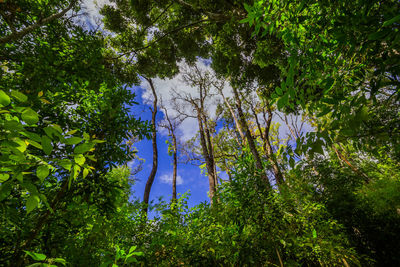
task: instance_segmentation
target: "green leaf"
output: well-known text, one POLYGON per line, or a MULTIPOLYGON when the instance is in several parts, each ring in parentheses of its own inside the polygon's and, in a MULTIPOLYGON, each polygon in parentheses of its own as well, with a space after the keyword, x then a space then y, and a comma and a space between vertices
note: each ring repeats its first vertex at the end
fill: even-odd
POLYGON ((312 232, 313 238, 317 238, 317 233, 315 229, 314 228, 312 232))
POLYGON ((323 110, 319 113, 318 112, 317 117, 321 117, 331 112, 333 110, 328 106, 324 106, 323 110))
POLYGON ((284 107, 288 105, 288 93, 286 93, 278 100, 277 105, 278 109, 280 110, 284 107))
POLYGON ((76 137, 70 137, 72 138, 65 139, 65 144, 70 145, 74 145, 80 143, 83 139, 84 138, 76 137))
POLYGON ((278 95, 281 96, 283 95, 283 91, 280 87, 276 87, 276 89, 275 90, 278 95))
POLYGON ((245 10, 249 13, 251 13, 252 9, 253 8, 246 3, 243 3, 245 10))
POLYGON ((78 130, 75 129, 75 130, 68 131, 66 134, 67 135, 71 135, 75 134, 78 130))
POLYGON ((36 186, 29 181, 24 181, 22 184, 23 187, 28 190, 29 193, 34 194, 39 194, 37 189, 36 186))
POLYGON ((239 23, 246 23, 251 21, 251 18, 247 17, 239 21, 239 23))
POLYGON ((81 169, 81 167, 77 165, 74 165, 72 170, 71 177, 74 179, 76 179, 78 176, 81 169))
POLYGON ((27 213, 30 213, 32 211, 38 206, 39 202, 39 197, 36 195, 30 195, 28 199, 27 200, 26 205, 26 209, 27 213))
POLYGON ((88 141, 90 140, 90 135, 89 134, 85 132, 84 134, 83 132, 83 138, 88 141))
POLYGON ((89 173, 89 170, 86 168, 84 168, 83 171, 83 178, 86 178, 89 173))
POLYGON ((27 145, 27 143, 25 141, 18 138, 12 141, 14 141, 14 142, 18 144, 18 145, 17 149, 22 153, 26 151, 27 145))
POLYGON ((340 130, 339 133, 340 135, 349 136, 354 135, 354 131, 350 128, 344 128, 340 130))
POLYGON ((65 259, 59 258, 54 258, 53 261, 59 263, 63 264, 65 266, 67 262, 66 261, 65 259))
POLYGON ((317 140, 316 142, 311 145, 312 149, 312 152, 317 152, 315 153, 323 154, 324 152, 322 146, 323 146, 323 142, 321 140, 317 140))
POLYGON ((55 211, 53 210, 48 202, 47 197, 43 194, 41 194, 39 195, 41 200, 52 213, 55 211))
POLYGON ((5 173, 1 173, 0 176, 0 183, 3 183, 8 180, 10 176, 8 175, 10 174, 5 173))
POLYGON ((126 263, 138 263, 138 261, 135 257, 131 256, 130 256, 126 258, 126 263))
POLYGON ((391 19, 386 21, 383 23, 383 27, 389 26, 390 25, 398 21, 399 19, 400 21, 400 15, 397 16, 391 19))
POLYGON ((131 246, 129 250, 128 254, 132 254, 132 252, 134 252, 136 250, 137 246, 131 246))
POLYGON ((35 124, 39 121, 39 117, 37 113, 33 110, 31 108, 27 108, 21 115, 22 121, 23 119, 26 123, 30 125, 35 124))
POLYGON ((23 181, 23 173, 19 173, 15 175, 16 179, 20 182, 22 183, 23 181))
POLYGON ((94 144, 90 143, 85 143, 80 145, 79 144, 76 148, 75 146, 74 153, 77 154, 82 154, 91 150, 94 146, 94 144))
POLYGON ((324 92, 324 94, 328 93, 332 88, 334 84, 335 81, 336 80, 330 77, 329 77, 327 78, 323 81, 325 89, 324 92))
POLYGON ((23 131, 25 132, 21 132, 21 134, 37 142, 41 142, 41 136, 35 133, 31 132, 23 131))
POLYGON ((79 155, 74 155, 74 158, 75 162, 81 166, 85 163, 86 159, 82 154, 77 154, 79 155))
POLYGON ((9 183, 5 183, 1 185, 0 190, 0 201, 1 201, 8 197, 10 194, 12 190, 12 187, 10 183, 8 182, 9 183))
POLYGON ((36 172, 36 176, 42 181, 40 182, 43 182, 45 178, 49 175, 50 171, 48 166, 46 165, 41 165, 37 168, 36 172))
POLYGON ((7 121, 4 123, 4 127, 6 130, 13 131, 24 131, 23 126, 20 122, 12 120, 13 121, 7 121))
POLYGON ((28 251, 24 251, 27 255, 31 256, 33 260, 38 261, 44 261, 46 259, 46 255, 38 253, 28 251))
POLYGON ((28 97, 24 94, 15 90, 11 90, 11 96, 12 96, 16 99, 21 102, 26 102, 28 99, 28 97))
POLYGON ((363 106, 363 108, 362 106, 358 112, 357 112, 356 116, 359 120, 364 121, 368 119, 369 115, 369 110, 367 106, 363 106))
POLYGON ((103 140, 101 140, 95 139, 97 140, 93 140, 90 142, 97 143, 104 143, 107 141, 103 140))
POLYGON ((368 34, 368 39, 373 41, 375 40, 382 39, 386 36, 388 32, 384 30, 380 31, 373 33, 369 35, 368 34))
POLYGON ((71 161, 67 159, 62 159, 64 160, 61 160, 58 164, 65 169, 69 171, 71 170, 72 165, 71 161))
POLYGON ((35 141, 31 140, 27 140, 28 143, 39 149, 43 149, 43 148, 40 144, 35 141))
POLYGON ((41 144, 43 148, 43 151, 48 155, 50 155, 53 149, 52 142, 51 144, 51 139, 45 135, 41 137, 41 144))
POLYGON ((54 124, 49 127, 51 127, 61 134, 63 132, 60 126, 56 124, 54 124))
POLYGON ((54 138, 54 136, 62 137, 62 136, 55 128, 51 126, 48 126, 43 129, 48 137, 52 138, 53 140, 54 138))
POLYGON ((4 106, 6 106, 10 104, 10 97, 2 90, 0 90, 0 104, 4 106))

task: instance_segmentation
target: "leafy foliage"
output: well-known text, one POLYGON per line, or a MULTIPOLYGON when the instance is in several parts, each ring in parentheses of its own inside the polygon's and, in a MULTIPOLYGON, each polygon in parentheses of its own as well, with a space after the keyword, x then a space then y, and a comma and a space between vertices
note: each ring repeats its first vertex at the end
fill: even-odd
MULTIPOLYGON (((101 9, 104 26, 99 32, 80 24, 74 17, 83 15, 80 1, 55 1, 0 0, 0 252, 0 265, 31 266, 361 266, 396 266, 400 264, 400 185, 399 36, 399 1, 325 1, 306 0, 216 1, 204 0, 150 1, 112 0, 101 9), (179 73, 184 62, 191 66, 204 59, 212 70, 191 85, 198 88, 200 100, 187 95, 187 102, 199 103, 207 97, 219 103, 214 122, 208 112, 213 109, 196 106, 202 127, 203 150, 209 150, 207 172, 213 185, 212 200, 190 208, 188 192, 168 203, 161 201, 149 205, 155 214, 151 219, 143 214, 144 204, 132 197, 133 174, 127 164, 138 158, 132 142, 157 134, 154 126, 131 115, 130 106, 136 105, 133 85, 140 84, 140 75, 148 79, 173 77, 179 73), (301 119, 308 129, 304 130, 288 122, 288 115, 301 119), (215 87, 217 92, 207 95, 204 86, 215 87), (226 88, 232 89, 233 97, 222 95, 226 88), (221 180, 221 172, 226 172, 230 180, 221 180)), ((200 155, 198 136, 194 136, 187 147, 191 155, 200 155)), ((180 112, 176 119, 181 123, 185 114, 180 112)))

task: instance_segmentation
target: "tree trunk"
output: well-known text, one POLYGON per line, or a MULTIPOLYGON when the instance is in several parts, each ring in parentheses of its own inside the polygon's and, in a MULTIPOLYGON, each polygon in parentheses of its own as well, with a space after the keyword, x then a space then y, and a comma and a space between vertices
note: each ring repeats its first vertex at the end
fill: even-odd
POLYGON ((206 136, 205 134, 209 155, 210 160, 213 167, 214 184, 215 188, 218 186, 217 175, 215 160, 214 155, 214 149, 213 144, 211 138, 210 130, 207 123, 207 119, 205 115, 203 113, 203 119, 206 136))
POLYGON ((237 90, 233 85, 233 90, 236 103, 236 107, 238 111, 240 121, 241 125, 244 130, 247 141, 252 154, 254 158, 257 169, 261 172, 261 178, 264 180, 268 187, 271 187, 270 183, 267 176, 266 176, 260 156, 255 145, 254 139, 247 124, 242 108, 242 104, 237 90))
POLYGON ((212 159, 210 158, 209 149, 208 149, 206 140, 205 135, 205 130, 203 124, 202 116, 200 110, 196 110, 198 111, 198 120, 200 136, 200 142, 204 158, 206 162, 206 167, 208 175, 209 183, 209 188, 210 200, 211 204, 213 203, 213 199, 216 190, 215 185, 214 168, 212 159))
POLYGON ((223 90, 219 90, 225 104, 228 108, 234 120, 237 131, 238 131, 241 138, 242 143, 243 142, 245 141, 245 137, 241 126, 235 113, 234 112, 232 107, 225 97, 222 91, 223 90))
POLYGON ((264 148, 267 154, 268 161, 271 163, 273 170, 276 182, 278 185, 282 185, 284 182, 284 178, 277 161, 274 154, 269 138, 269 133, 272 120, 272 113, 270 107, 267 107, 268 118, 266 121, 266 126, 264 135, 263 140, 264 138, 264 148))
POLYGON ((157 103, 157 96, 155 90, 154 85, 151 79, 147 78, 144 78, 148 81, 152 91, 154 99, 153 101, 152 118, 151 122, 152 124, 152 138, 153 158, 153 162, 151 172, 146 183, 143 200, 144 204, 143 211, 147 216, 148 210, 148 206, 150 193, 152 185, 154 181, 157 170, 158 162, 158 157, 157 140, 156 125, 157 103))
POLYGON ((173 174, 172 195, 172 201, 176 201, 177 197, 176 187, 177 171, 177 144, 175 135, 173 131, 172 131, 173 149, 173 174))

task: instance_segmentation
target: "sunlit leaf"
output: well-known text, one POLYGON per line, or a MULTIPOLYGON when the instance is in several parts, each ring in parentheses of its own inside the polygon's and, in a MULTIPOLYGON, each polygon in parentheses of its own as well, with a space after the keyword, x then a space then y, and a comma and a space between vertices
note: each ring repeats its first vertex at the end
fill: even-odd
POLYGON ((10 104, 10 100, 11 101, 9 96, 2 90, 0 90, 0 103, 1 105, 6 106, 10 104))
POLYGON ((3 183, 9 179, 10 175, 6 173, 0 173, 0 183, 3 183))
POLYGON ((28 97, 24 94, 18 91, 14 90, 11 91, 11 96, 12 96, 16 99, 21 102, 26 102, 28 99, 28 97))
POLYGON ((21 115, 21 117, 26 123, 30 125, 35 124, 39 121, 39 117, 37 113, 33 110, 31 108, 27 108, 21 115))
POLYGON ((34 210, 34 209, 38 207, 39 201, 40 200, 38 196, 36 195, 30 195, 27 200, 26 205, 26 209, 27 213, 29 213, 34 210))
POLYGON ((71 137, 66 139, 65 140, 65 144, 70 145, 74 145, 80 143, 83 139, 84 138, 76 137, 71 137))
POLYGON ((42 181, 40 182, 43 182, 45 178, 49 175, 50 171, 49 167, 46 165, 41 165, 37 168, 36 172, 36 176, 42 181))
POLYGON ((82 154, 79 154, 74 156, 74 161, 81 166, 85 163, 86 159, 82 154))
POLYGON ((31 257, 32 257, 33 260, 38 261, 44 261, 46 259, 46 255, 38 253, 28 251, 24 251, 25 253, 31 257))

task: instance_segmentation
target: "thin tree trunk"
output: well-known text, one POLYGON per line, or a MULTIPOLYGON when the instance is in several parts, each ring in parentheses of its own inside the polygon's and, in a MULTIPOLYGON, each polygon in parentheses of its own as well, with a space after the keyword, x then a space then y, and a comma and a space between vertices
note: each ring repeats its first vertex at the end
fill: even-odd
POLYGON ((237 108, 241 125, 245 132, 245 134, 249 147, 254 158, 257 169, 261 172, 261 178, 264 180, 268 187, 271 187, 270 183, 263 167, 263 165, 259 154, 255 145, 254 139, 251 134, 250 130, 247 124, 242 108, 242 104, 237 90, 234 86, 233 88, 232 86, 236 103, 236 108, 237 108))
POLYGON ((148 206, 150 193, 152 185, 154 181, 157 170, 158 164, 158 157, 157 140, 156 125, 157 103, 157 96, 155 90, 154 85, 151 79, 147 78, 145 78, 148 82, 152 91, 154 99, 153 101, 152 118, 151 122, 152 124, 152 138, 153 158, 153 162, 151 172, 146 183, 143 200, 144 204, 143 211, 147 216, 148 210, 148 206))
POLYGON ((214 149, 213 144, 211 138, 210 130, 207 123, 207 119, 205 115, 203 113, 203 119, 206 136, 205 134, 209 155, 210 160, 213 167, 214 184, 216 189, 218 183, 217 178, 216 163, 215 165, 214 149))
MULTIPOLYGON (((352 169, 352 171, 359 175, 363 177, 364 181, 367 183, 369 183, 370 179, 364 172, 352 164, 350 162, 343 153, 342 153, 336 148, 335 144, 332 144, 332 148, 334 149, 337 156, 339 160, 343 161, 346 164, 352 169)), ((340 144, 339 145, 340 147, 340 144)))
POLYGON ((269 133, 272 120, 272 113, 270 107, 268 106, 267 108, 268 118, 266 122, 266 126, 264 134, 264 148, 267 153, 267 155, 268 159, 272 166, 277 185, 282 185, 284 182, 284 178, 280 168, 274 154, 269 138, 269 133))
POLYGON ((176 201, 177 197, 176 187, 177 173, 177 144, 175 135, 173 131, 172 131, 173 149, 173 174, 172 195, 172 201, 176 201))
POLYGON ((226 106, 227 106, 234 120, 237 131, 238 131, 242 141, 243 143, 245 140, 245 136, 243 132, 242 127, 241 127, 237 117, 233 110, 232 106, 230 104, 225 97, 222 91, 223 90, 219 90, 220 93, 226 106))
POLYGON ((200 135, 200 142, 204 158, 206 162, 206 167, 208 175, 209 183, 210 199, 211 205, 213 202, 213 198, 215 194, 215 185, 214 168, 209 152, 206 141, 205 134, 205 130, 203 124, 203 122, 201 116, 201 112, 202 111, 198 110, 198 120, 200 135))
POLYGON ((175 133, 176 123, 175 126, 173 122, 172 122, 167 109, 162 103, 162 98, 161 101, 161 106, 165 115, 168 125, 163 127, 168 129, 170 136, 171 134, 172 139, 173 159, 173 165, 172 194, 172 202, 175 202, 177 198, 176 184, 177 176, 177 148, 177 141, 175 133))

